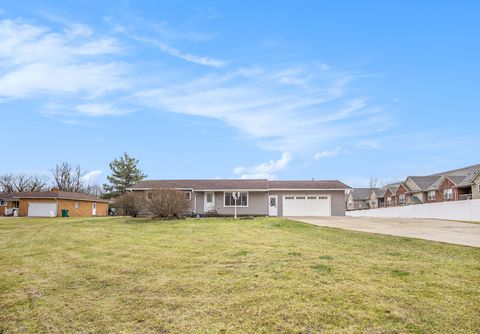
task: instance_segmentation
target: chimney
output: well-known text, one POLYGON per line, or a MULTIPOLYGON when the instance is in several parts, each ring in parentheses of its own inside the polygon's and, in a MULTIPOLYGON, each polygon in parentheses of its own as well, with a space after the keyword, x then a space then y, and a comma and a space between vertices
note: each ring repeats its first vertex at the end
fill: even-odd
POLYGON ((54 187, 50 190, 53 192, 59 192, 59 188, 58 187, 54 187))

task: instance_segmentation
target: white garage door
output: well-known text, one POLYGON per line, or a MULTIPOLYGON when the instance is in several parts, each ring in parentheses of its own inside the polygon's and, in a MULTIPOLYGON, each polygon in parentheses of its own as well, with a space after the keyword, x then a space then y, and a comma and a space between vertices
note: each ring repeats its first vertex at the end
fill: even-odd
POLYGON ((331 199, 330 195, 287 195, 283 197, 283 216, 331 216, 331 199))
POLYGON ((37 217, 55 217, 57 214, 57 204, 55 203, 35 203, 29 202, 28 209, 28 216, 37 217))

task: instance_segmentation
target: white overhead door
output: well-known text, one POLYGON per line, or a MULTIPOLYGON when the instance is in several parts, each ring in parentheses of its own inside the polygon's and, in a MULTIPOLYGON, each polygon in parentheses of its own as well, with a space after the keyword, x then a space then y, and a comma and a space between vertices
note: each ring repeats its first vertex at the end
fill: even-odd
POLYGON ((28 216, 37 217, 55 217, 57 214, 57 204, 55 203, 41 203, 29 202, 28 209, 28 216))
POLYGON ((283 198, 283 216, 331 216, 331 199, 330 195, 284 195, 283 198))

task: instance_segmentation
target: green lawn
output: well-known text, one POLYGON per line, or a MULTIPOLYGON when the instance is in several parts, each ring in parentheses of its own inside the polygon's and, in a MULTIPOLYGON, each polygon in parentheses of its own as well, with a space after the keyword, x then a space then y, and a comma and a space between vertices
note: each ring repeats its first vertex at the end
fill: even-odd
POLYGON ((0 333, 281 333, 401 333, 480 333, 480 249, 405 238, 383 236, 318 227, 281 219, 263 218, 237 221, 226 219, 188 220, 168 222, 119 218, 77 219, 0 219, 0 333))

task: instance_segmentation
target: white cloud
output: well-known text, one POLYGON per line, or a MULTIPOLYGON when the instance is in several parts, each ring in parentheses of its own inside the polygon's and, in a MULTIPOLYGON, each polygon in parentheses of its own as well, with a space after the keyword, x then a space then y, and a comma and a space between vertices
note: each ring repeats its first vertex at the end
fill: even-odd
POLYGON ((303 151, 313 153, 316 147, 330 145, 334 141, 355 138, 383 130, 388 117, 381 109, 369 107, 366 99, 350 92, 348 85, 355 79, 353 75, 332 70, 316 70, 316 66, 295 67, 271 70, 258 68, 237 70, 221 74, 209 74, 199 79, 173 84, 165 83, 159 88, 145 89, 136 95, 138 103, 158 110, 218 119, 239 130, 249 139, 253 140, 261 147, 268 150, 298 152, 303 151))
POLYGON ((206 66, 216 67, 219 68, 225 66, 225 62, 217 59, 205 56, 199 56, 182 52, 170 46, 163 42, 150 38, 138 36, 133 37, 139 41, 143 42, 148 43, 157 47, 162 51, 170 55, 184 60, 190 62, 206 66))
POLYGON ((77 105, 75 108, 77 111, 85 115, 94 117, 97 116, 120 116, 132 112, 132 110, 125 109, 121 109, 117 108, 111 104, 105 103, 101 103, 97 104, 89 104, 77 105))
POLYGON ((91 171, 82 177, 82 180, 88 184, 90 184, 98 178, 103 172, 103 170, 94 170, 92 171, 91 171))
POLYGON ((338 147, 337 148, 331 151, 325 150, 315 153, 313 157, 315 161, 318 161, 325 158, 336 156, 341 153, 341 149, 342 148, 338 147))
POLYGON ((77 94, 81 96, 91 98, 113 91, 127 88, 129 83, 125 80, 126 64, 116 61, 107 61, 101 57, 115 55, 121 51, 117 41, 111 38, 92 36, 85 25, 70 25, 69 28, 58 32, 43 26, 35 25, 18 20, 0 20, 0 93, 0 97, 14 99, 39 95, 54 96, 68 94, 77 94))
POLYGON ((283 152, 279 160, 273 160, 253 166, 249 167, 238 166, 232 171, 242 179, 256 179, 261 178, 272 179, 276 178, 274 173, 284 170, 292 159, 291 153, 287 152, 283 152))

